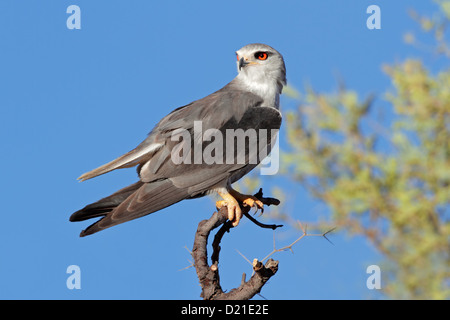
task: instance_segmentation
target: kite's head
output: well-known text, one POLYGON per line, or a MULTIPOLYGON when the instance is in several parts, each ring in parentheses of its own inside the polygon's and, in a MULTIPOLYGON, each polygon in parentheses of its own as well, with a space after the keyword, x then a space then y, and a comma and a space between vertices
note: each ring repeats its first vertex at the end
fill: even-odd
POLYGON ((269 81, 274 81, 282 88, 286 83, 286 70, 283 57, 278 51, 267 45, 258 43, 254 43, 245 46, 237 51, 236 51, 239 76, 244 77, 248 80, 255 83, 266 83, 269 81))

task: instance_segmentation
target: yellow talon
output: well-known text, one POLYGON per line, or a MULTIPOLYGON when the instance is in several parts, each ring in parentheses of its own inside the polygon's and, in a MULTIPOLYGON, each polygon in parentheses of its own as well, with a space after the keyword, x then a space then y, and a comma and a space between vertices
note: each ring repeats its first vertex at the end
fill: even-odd
POLYGON ((228 192, 224 193, 217 190, 218 194, 225 200, 217 201, 216 204, 217 209, 220 209, 221 207, 226 206, 228 211, 228 218, 232 223, 233 227, 235 227, 239 224, 240 220, 242 217, 242 211, 237 200, 228 192))
POLYGON ((217 201, 216 204, 217 210, 226 205, 228 212, 228 218, 232 223, 233 227, 237 226, 243 214, 239 202, 241 202, 246 207, 255 207, 257 212, 261 208, 261 214, 264 210, 264 206, 262 202, 255 197, 250 195, 243 195, 235 190, 231 189, 225 192, 217 191, 218 193, 224 200, 217 201))
POLYGON ((260 208, 261 210, 261 215, 264 211, 264 204, 259 200, 255 197, 250 195, 245 195, 238 192, 234 190, 230 191, 230 192, 236 199, 244 204, 244 206, 254 207, 256 210, 255 214, 260 208))

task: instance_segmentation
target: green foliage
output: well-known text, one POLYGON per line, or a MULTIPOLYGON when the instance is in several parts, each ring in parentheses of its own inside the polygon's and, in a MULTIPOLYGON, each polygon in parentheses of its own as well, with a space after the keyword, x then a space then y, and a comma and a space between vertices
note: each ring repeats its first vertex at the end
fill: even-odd
MULTIPOLYGON (((384 70, 392 81, 392 89, 382 97, 383 113, 388 108, 390 122, 377 120, 376 115, 382 110, 375 105, 373 97, 362 100, 356 92, 342 88, 335 94, 316 93, 309 87, 305 95, 299 96, 299 109, 284 115, 287 122, 289 149, 283 157, 287 173, 301 183, 317 198, 325 202, 331 210, 333 224, 353 234, 364 235, 386 258, 386 266, 389 270, 383 288, 386 295, 393 298, 432 299, 445 299, 450 297, 448 286, 450 275, 450 224, 449 220, 450 182, 450 70, 444 70, 435 75, 431 74, 420 60, 409 60, 397 65, 385 66, 384 70)), ((426 32, 433 32, 441 53, 446 53, 442 26, 450 19, 450 1, 438 1, 441 11, 440 18, 423 18, 414 12, 413 17, 419 21, 426 32)))

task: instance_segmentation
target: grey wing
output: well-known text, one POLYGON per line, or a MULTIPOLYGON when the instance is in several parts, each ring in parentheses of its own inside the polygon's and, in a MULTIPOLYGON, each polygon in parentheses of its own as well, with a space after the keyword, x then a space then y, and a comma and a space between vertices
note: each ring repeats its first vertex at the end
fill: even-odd
POLYGON ((133 167, 137 165, 143 165, 153 158, 154 154, 164 146, 166 147, 163 151, 163 158, 160 154, 156 157, 164 159, 167 154, 167 142, 171 137, 173 132, 178 129, 189 130, 193 130, 194 121, 201 121, 212 125, 216 128, 223 126, 222 121, 226 121, 231 116, 241 117, 246 108, 232 108, 237 105, 248 106, 257 104, 261 102, 259 98, 251 93, 245 94, 240 94, 235 90, 229 90, 231 83, 220 90, 204 98, 178 108, 162 119, 149 134, 147 138, 134 149, 123 155, 95 169, 81 175, 77 180, 84 181, 90 179, 117 169, 133 167), (222 113, 223 117, 217 117, 218 111, 222 113), (237 101, 239 104, 232 104, 237 101))
MULTIPOLYGON (((257 130, 264 129, 279 129, 281 122, 281 116, 278 110, 273 108, 261 107, 261 98, 249 93, 223 89, 213 94, 176 110, 161 120, 143 143, 131 152, 117 159, 109 167, 103 166, 91 175, 97 175, 121 167, 127 167, 138 164, 138 172, 141 180, 133 192, 127 190, 114 197, 120 198, 120 203, 115 208, 111 207, 111 198, 107 197, 107 201, 101 200, 88 210, 81 210, 73 215, 73 221, 83 220, 90 217, 103 215, 104 217, 85 230, 81 235, 87 235, 124 222, 149 214, 182 200, 201 196, 218 184, 228 183, 231 178, 235 181, 255 167, 258 163, 250 163, 249 158, 251 152, 248 145, 242 149, 232 154, 235 161, 209 164, 203 163, 173 163, 170 152, 181 142, 171 139, 173 134, 178 128, 186 131, 191 136, 191 141, 183 141, 191 151, 190 156, 194 153, 192 149, 195 142, 202 138, 194 134, 194 121, 201 121, 204 130, 213 128, 225 134, 227 129, 257 130), (244 161, 236 161, 240 151, 244 153, 244 161)), ((226 161, 227 148, 226 141, 223 141, 223 156, 226 161)), ((202 148, 208 145, 211 141, 202 142, 202 148)), ((271 137, 267 140, 266 147, 271 145, 271 137)), ((92 176, 85 176, 86 180, 92 176)))
MULTIPOLYGON (((281 124, 281 115, 279 111, 273 108, 261 107, 258 99, 254 105, 240 107, 245 110, 239 117, 216 108, 216 121, 203 120, 203 133, 212 128, 217 130, 222 138, 221 146, 222 152, 221 161, 206 161, 204 152, 210 144, 216 143, 215 138, 207 141, 201 141, 200 146, 196 148, 195 144, 199 142, 194 132, 190 132, 190 139, 180 142, 176 139, 167 141, 165 146, 156 152, 150 160, 139 166, 138 171, 142 182, 150 182, 162 179, 169 179, 176 187, 188 189, 188 193, 193 197, 209 190, 216 185, 227 181, 232 177, 231 183, 235 182, 255 167, 270 153, 272 144, 281 124), (189 150, 188 156, 180 157, 184 161, 173 161, 172 153, 178 145, 182 149, 189 150), (202 153, 198 158, 198 149, 202 153), (183 144, 190 144, 185 149, 183 144), (245 136, 239 135, 239 130, 245 136), (200 163, 195 162, 200 158, 200 163), (238 141, 244 137, 244 141, 238 141)), ((215 160, 220 160, 216 156, 215 160)))

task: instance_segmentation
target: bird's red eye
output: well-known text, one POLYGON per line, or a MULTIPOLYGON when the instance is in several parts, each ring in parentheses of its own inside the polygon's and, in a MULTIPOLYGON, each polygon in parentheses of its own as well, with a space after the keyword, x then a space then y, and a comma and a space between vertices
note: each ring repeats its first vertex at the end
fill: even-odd
POLYGON ((266 60, 268 57, 268 53, 264 52, 258 52, 255 54, 255 58, 259 59, 260 60, 266 60))

